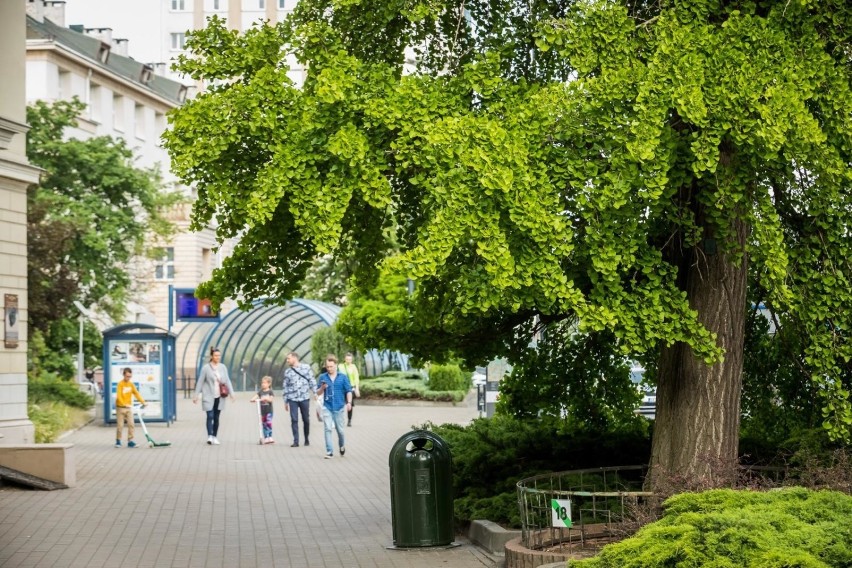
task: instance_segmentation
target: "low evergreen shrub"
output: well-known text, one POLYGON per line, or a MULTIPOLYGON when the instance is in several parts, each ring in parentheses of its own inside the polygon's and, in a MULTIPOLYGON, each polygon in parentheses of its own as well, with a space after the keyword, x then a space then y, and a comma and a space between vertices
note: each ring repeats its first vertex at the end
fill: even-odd
POLYGON ((829 491, 814 491, 798 487, 765 492, 739 491, 728 489, 675 495, 664 502, 665 515, 661 520, 643 527, 631 538, 605 547, 599 555, 591 559, 569 562, 569 567, 596 568, 643 568, 655 566, 706 566, 725 567, 744 566, 783 567, 852 567, 852 497, 839 492, 829 491))
POLYGON ((445 402, 461 402, 467 392, 459 391, 436 391, 429 389, 426 385, 425 379, 422 375, 412 372, 392 371, 385 373, 378 377, 361 378, 360 389, 362 398, 369 399, 385 398, 390 399, 412 399, 445 402))
POLYGON ((459 390, 468 391, 471 386, 471 379, 463 373, 459 366, 455 364, 447 365, 430 365, 428 384, 430 390, 439 391, 452 391, 459 390))
POLYGON ((450 447, 453 463, 455 517, 458 527, 462 528, 475 519, 487 519, 506 527, 520 528, 516 485, 519 480, 544 473, 599 467, 647 464, 650 456, 650 439, 646 429, 605 433, 599 432, 563 432, 558 419, 519 420, 499 415, 492 418, 477 419, 467 426, 448 424, 437 426, 428 422, 423 428, 431 430, 447 442, 450 447))

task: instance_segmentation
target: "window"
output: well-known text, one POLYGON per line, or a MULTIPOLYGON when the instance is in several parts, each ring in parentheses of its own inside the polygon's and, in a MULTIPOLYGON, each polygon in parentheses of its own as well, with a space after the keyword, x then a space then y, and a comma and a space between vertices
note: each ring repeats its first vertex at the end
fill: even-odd
POLYGON ((58 81, 59 85, 59 98, 69 100, 73 97, 72 86, 72 77, 70 72, 65 70, 59 70, 59 77, 58 81))
POLYGON ((113 95, 113 129, 121 132, 125 131, 126 120, 125 113, 125 101, 123 96, 119 95, 113 95))
POLYGON ((278 9, 280 10, 284 10, 286 6, 286 0, 278 0, 278 9))
POLYGON ((159 112, 155 112, 154 125, 155 130, 154 133, 154 138, 159 139, 162 134, 166 128, 166 119, 164 114, 159 112))
POLYGON ((176 11, 183 11, 186 9, 185 6, 185 0, 171 0, 171 10, 176 11))
POLYGON ((145 140, 146 136, 146 132, 145 107, 140 104, 135 104, 134 113, 134 118, 135 136, 139 139, 145 140))
POLYGON ((174 279, 174 247, 165 247, 157 249, 156 254, 155 277, 158 280, 170 280, 174 279))
POLYGON ((177 33, 170 33, 171 41, 171 50, 183 50, 185 47, 185 40, 186 40, 184 31, 177 33))
POLYGON ((209 279, 212 274, 212 261, 213 259, 212 250, 208 248, 202 248, 202 267, 201 279, 209 279))
POLYGON ((262 10, 265 9, 265 0, 258 0, 258 8, 262 10))
POLYGON ((97 122, 101 122, 102 118, 102 87, 91 82, 89 92, 89 111, 91 120, 97 122))

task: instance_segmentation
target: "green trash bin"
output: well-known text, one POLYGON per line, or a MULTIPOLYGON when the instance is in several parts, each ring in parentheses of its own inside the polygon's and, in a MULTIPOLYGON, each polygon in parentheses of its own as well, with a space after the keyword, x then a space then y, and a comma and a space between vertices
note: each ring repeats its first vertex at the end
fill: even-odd
POLYGON ((393 539, 393 546, 400 548, 441 546, 452 545, 454 538, 453 494, 452 479, 452 460, 448 444, 437 435, 425 430, 415 430, 400 437, 392 448, 389 457, 393 539))

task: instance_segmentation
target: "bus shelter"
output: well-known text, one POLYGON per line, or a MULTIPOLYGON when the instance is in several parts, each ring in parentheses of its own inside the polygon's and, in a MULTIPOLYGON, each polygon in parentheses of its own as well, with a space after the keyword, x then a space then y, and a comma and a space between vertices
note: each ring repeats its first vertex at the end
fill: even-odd
POLYGON ((116 423, 115 410, 116 384, 122 380, 124 368, 131 369, 133 382, 146 403, 145 420, 152 422, 172 422, 176 420, 175 344, 176 336, 168 331, 149 324, 135 323, 120 325, 103 331, 104 407, 104 423, 116 423))

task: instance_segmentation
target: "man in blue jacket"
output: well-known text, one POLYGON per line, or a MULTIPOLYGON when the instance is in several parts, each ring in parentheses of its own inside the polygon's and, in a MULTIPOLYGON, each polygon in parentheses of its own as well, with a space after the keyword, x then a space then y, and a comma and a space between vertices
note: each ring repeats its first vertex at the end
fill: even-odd
POLYGON ((319 376, 317 388, 317 396, 324 396, 323 415, 326 450, 326 459, 333 458, 332 437, 332 426, 337 430, 340 455, 345 456, 344 422, 346 418, 346 414, 351 407, 353 391, 349 378, 344 374, 337 372, 337 357, 330 353, 326 358, 326 371, 319 376))

